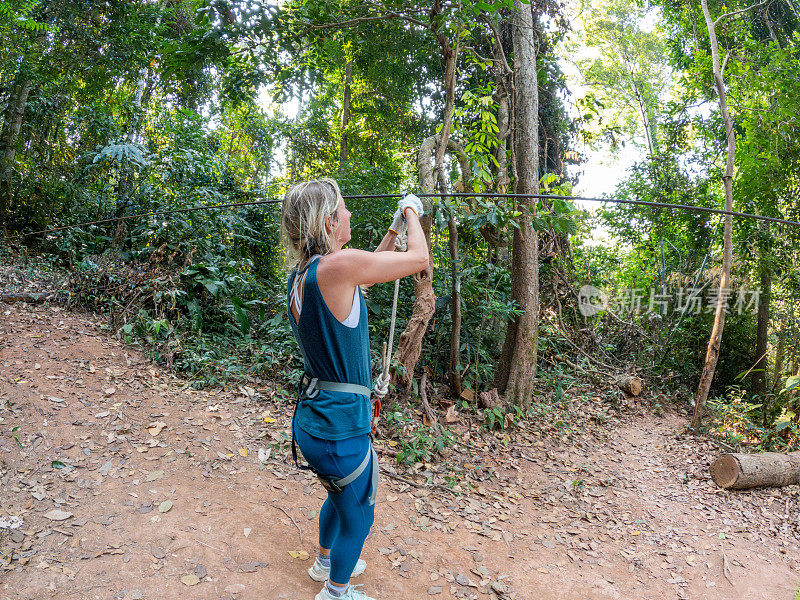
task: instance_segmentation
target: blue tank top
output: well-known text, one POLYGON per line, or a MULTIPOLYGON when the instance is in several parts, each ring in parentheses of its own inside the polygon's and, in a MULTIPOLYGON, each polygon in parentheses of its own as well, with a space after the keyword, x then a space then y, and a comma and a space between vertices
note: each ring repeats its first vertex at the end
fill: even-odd
MULTIPOLYGON (((341 323, 332 313, 325 302, 317 284, 317 270, 318 260, 314 260, 306 267, 307 273, 303 286, 303 299, 298 323, 291 312, 291 291, 294 278, 298 276, 297 269, 290 274, 287 287, 287 311, 292 330, 304 359, 305 372, 310 376, 325 381, 359 384, 372 389, 372 375, 366 304, 359 287, 356 301, 360 302, 360 314, 357 326, 349 327, 341 323)), ((296 414, 296 424, 310 435, 329 440, 339 440, 371 432, 372 406, 369 398, 360 394, 326 391, 320 390, 318 395, 313 398, 306 398, 302 390, 296 414)))

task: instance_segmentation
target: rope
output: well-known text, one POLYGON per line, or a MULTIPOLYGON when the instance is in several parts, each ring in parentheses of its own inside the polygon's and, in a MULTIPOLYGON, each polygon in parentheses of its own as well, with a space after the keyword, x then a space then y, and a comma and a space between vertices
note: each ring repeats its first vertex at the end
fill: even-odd
POLYGON ((388 378, 388 376, 390 365, 390 359, 393 347, 393 341, 395 329, 400 280, 396 279, 394 282, 394 291, 391 316, 389 337, 388 342, 388 349, 384 352, 383 369, 382 374, 384 378, 388 378))
MULTIPOLYGON (((396 319, 400 279, 394 280, 394 288, 388 344, 385 342, 383 346, 383 362, 382 371, 379 376, 373 391, 375 396, 373 404, 373 411, 372 430, 374 436, 382 407, 381 401, 388 391, 389 373, 391 358, 393 347, 393 342, 396 325, 396 319)), ((404 250, 405 241, 401 236, 394 243, 399 249, 404 250)))

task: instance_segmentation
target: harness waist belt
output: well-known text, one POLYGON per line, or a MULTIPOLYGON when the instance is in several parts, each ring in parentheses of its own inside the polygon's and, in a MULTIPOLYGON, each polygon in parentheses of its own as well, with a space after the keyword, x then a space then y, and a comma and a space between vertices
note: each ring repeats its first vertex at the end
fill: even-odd
POLYGON ((307 398, 313 398, 317 395, 319 390, 347 393, 353 393, 363 395, 369 398, 373 390, 365 386, 356 384, 325 381, 314 378, 310 378, 305 374, 302 383, 305 387, 305 393, 307 398))

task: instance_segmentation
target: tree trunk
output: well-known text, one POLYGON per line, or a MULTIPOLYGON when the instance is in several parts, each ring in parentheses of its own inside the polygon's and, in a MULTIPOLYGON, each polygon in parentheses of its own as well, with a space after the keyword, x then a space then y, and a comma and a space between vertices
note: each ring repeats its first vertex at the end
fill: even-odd
MULTIPOLYGON (((709 392, 719 357, 725 320, 732 262, 732 238, 733 224, 731 215, 725 215, 722 273, 720 280, 714 323, 708 346, 703 370, 698 389, 691 426, 696 429, 700 426, 709 392)), ((719 100, 720 109, 725 127, 727 142, 727 157, 725 173, 723 177, 725 192, 725 211, 733 211, 733 191, 732 187, 735 153, 735 135, 732 121, 727 105, 724 80, 719 58, 719 50, 714 23, 709 12, 707 0, 701 0, 702 9, 704 14, 710 38, 714 81, 719 100)))
POLYGON ((0 224, 6 231, 11 224, 12 186, 13 166, 16 153, 16 146, 27 103, 28 97, 32 87, 32 80, 26 79, 20 83, 9 101, 0 138, 0 224))
POLYGON ((339 177, 341 178, 345 175, 349 149, 348 142, 347 129, 349 125, 350 117, 351 93, 353 59, 347 61, 345 69, 345 75, 342 112, 340 124, 340 129, 341 133, 339 153, 339 177))
POLYGON ((784 364, 783 366, 785 351, 785 332, 779 332, 778 335, 778 347, 777 345, 775 360, 772 378, 772 383, 771 390, 774 392, 782 380, 782 377, 784 369, 784 364))
MULTIPOLYGON (((511 273, 511 297, 523 314, 509 320, 505 341, 495 377, 495 386, 504 393, 508 402, 521 406, 530 404, 537 364, 539 290, 538 237, 531 224, 536 204, 533 199, 520 199, 519 208, 523 215, 513 237, 511 273)), ((520 0, 515 0, 514 21, 513 25, 515 121, 514 134, 515 156, 517 167, 516 192, 522 194, 539 194, 538 93, 537 54, 532 5, 523 5, 520 0)))
MULTIPOLYGON (((393 378, 405 388, 410 389, 414 376, 415 367, 420 355, 424 336, 435 309, 435 296, 432 286, 433 265, 431 260, 426 270, 413 276, 415 300, 411 317, 399 339, 395 359, 400 364, 404 366, 404 371, 394 373, 393 378)), ((418 155, 418 165, 420 186, 423 193, 433 193, 435 189, 435 180, 430 162, 432 153, 438 142, 438 136, 431 136, 422 142, 418 155)), ((422 198, 425 213, 420 220, 426 239, 430 255, 431 210, 432 206, 430 198, 422 198)))
POLYGON ((732 453, 722 455, 713 462, 710 468, 711 475, 715 483, 722 488, 738 490, 759 487, 780 487, 800 483, 800 452, 794 452, 786 454, 770 452, 755 454, 748 454, 732 453))
MULTIPOLYGON (((755 354, 757 361, 753 370, 753 392, 763 397, 767 394, 767 376, 768 332, 770 316, 771 288, 771 276, 763 265, 760 277, 760 289, 757 319, 757 329, 755 354)), ((766 413, 768 407, 764 404, 762 411, 766 413)))
POLYGON ((451 306, 452 326, 450 344, 450 357, 448 378, 452 395, 457 398, 462 393, 462 384, 460 368, 460 339, 462 322, 460 289, 461 285, 460 276, 461 264, 458 247, 458 231, 455 217, 451 215, 448 221, 449 245, 451 260, 451 306))
MULTIPOLYGON (((456 35, 456 48, 451 48, 448 38, 432 25, 432 31, 440 44, 445 62, 445 81, 446 101, 443 113, 443 124, 441 134, 428 137, 421 145, 418 158, 419 177, 422 190, 427 193, 433 193, 436 183, 440 185, 442 194, 447 192, 446 179, 443 169, 443 158, 449 143, 449 136, 454 109, 455 91, 455 74, 460 24, 456 35), (430 159, 431 151, 435 151, 435 175, 431 168, 430 159)), ((415 367, 420 355, 424 336, 435 309, 435 296, 432 286, 433 263, 431 258, 426 270, 414 276, 415 299, 412 316, 399 340, 396 360, 406 368, 398 377, 399 382, 408 389, 413 381, 415 367)), ((425 214, 421 220, 421 224, 425 233, 430 255, 431 205, 430 199, 423 199, 425 214)), ((431 14, 431 19, 440 12, 441 6, 436 4, 431 14)), ((463 176, 468 177, 469 171, 463 176)))
MULTIPOLYGON (((134 143, 141 129, 142 119, 144 112, 143 108, 149 101, 152 91, 152 80, 148 71, 144 71, 138 82, 132 109, 133 117, 126 136, 126 143, 130 144, 134 143)), ((134 178, 133 168, 132 164, 124 164, 120 173, 117 188, 117 208, 114 216, 123 217, 130 204, 134 178)), ((120 246, 126 237, 128 232, 126 220, 120 219, 117 224, 112 242, 115 247, 120 246)))
POLYGON ((505 69, 505 54, 498 38, 493 45, 494 69, 494 75, 497 94, 498 110, 497 108, 498 143, 493 154, 497 162, 496 184, 495 191, 499 193, 506 193, 510 182, 508 171, 507 142, 511 134, 508 80, 509 74, 505 69))
MULTIPOLYGON (((435 308, 435 296, 432 286, 432 261, 426 270, 414 276, 415 301, 411 318, 399 340, 395 360, 405 367, 405 373, 395 373, 395 380, 408 389, 412 384, 414 370, 420 355, 424 336, 435 308)), ((418 155, 418 163, 420 186, 424 193, 433 193, 436 184, 431 158, 442 139, 439 134, 426 138, 421 145, 418 155)), ((456 154, 465 184, 471 186, 470 179, 469 160, 462 146, 451 138, 447 144, 448 149, 456 154)), ((430 251, 431 211, 432 206, 430 198, 422 198, 426 214, 420 219, 430 251)))

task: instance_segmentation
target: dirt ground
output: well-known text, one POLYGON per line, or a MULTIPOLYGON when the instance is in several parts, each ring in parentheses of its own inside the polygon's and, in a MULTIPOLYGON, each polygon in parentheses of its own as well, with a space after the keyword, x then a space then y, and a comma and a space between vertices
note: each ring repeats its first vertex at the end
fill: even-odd
MULTIPOLYGON (((276 385, 199 392, 104 333, 94 316, 65 313, 57 307, 14 304, 0 308, 0 600, 32 599, 311 599, 320 587, 305 574, 315 550, 317 512, 324 497, 320 485, 293 466, 285 449, 290 409, 276 385)), ((477 486, 457 485, 457 494, 440 485, 424 485, 437 465, 399 470, 388 442, 378 443, 383 470, 373 531, 363 552, 369 568, 356 582, 378 600, 437 598, 505 598, 548 600, 794 599, 800 580, 798 487, 730 493, 717 489, 707 476, 716 448, 682 433, 686 421, 672 413, 658 417, 642 409, 566 444, 531 435, 507 446, 464 441, 459 446, 468 467, 486 474, 477 486)))

